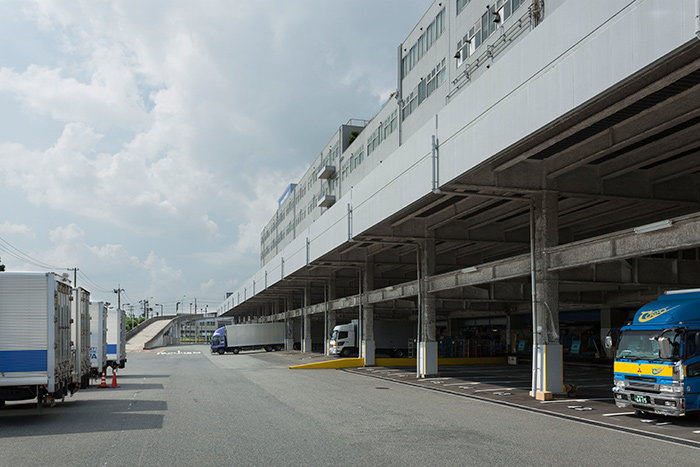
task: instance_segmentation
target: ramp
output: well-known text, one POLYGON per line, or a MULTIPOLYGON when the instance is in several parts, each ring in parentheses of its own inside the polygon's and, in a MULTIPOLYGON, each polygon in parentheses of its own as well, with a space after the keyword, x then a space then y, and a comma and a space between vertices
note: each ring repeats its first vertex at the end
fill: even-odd
POLYGON ((130 338, 127 342, 126 346, 127 352, 132 351, 143 350, 146 343, 147 343, 160 333, 163 329, 170 325, 174 318, 172 319, 162 319, 151 323, 145 328, 130 338))

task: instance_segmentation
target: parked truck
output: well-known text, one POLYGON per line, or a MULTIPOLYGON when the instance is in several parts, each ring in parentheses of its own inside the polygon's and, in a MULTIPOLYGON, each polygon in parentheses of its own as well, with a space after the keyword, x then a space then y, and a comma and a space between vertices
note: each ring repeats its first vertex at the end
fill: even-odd
POLYGON ((106 344, 107 366, 111 366, 113 369, 125 367, 126 359, 126 314, 124 310, 111 309, 107 311, 107 325, 106 344))
MULTIPOLYGON (((383 354, 398 358, 405 357, 408 353, 409 342, 415 339, 417 323, 404 320, 402 321, 374 321, 374 336, 375 354, 383 354)), ((358 331, 359 321, 354 319, 349 323, 335 326, 331 334, 330 343, 330 354, 342 357, 348 357, 359 353, 358 331)))
POLYGON ((81 287, 73 289, 74 296, 71 305, 71 310, 72 316, 71 323, 72 359, 73 357, 72 383, 79 388, 88 388, 91 373, 90 354, 90 292, 81 287))
POLYGON ((655 301, 645 305, 637 311, 632 322, 621 328, 618 340, 614 345, 612 337, 606 338, 606 347, 615 349, 613 397, 618 407, 634 409, 638 413, 653 413, 675 416, 681 416, 700 410, 700 289, 667 292, 655 301))
POLYGON ((72 289, 67 280, 53 273, 24 273, 2 272, 0 276, 0 406, 4 406, 6 401, 37 399, 38 404, 51 403, 58 399, 63 399, 71 390, 71 311, 70 304, 72 289))
POLYGON ((90 302, 90 331, 90 354, 91 374, 93 378, 98 378, 106 370, 107 364, 107 308, 104 302, 90 302))
POLYGON ((224 354, 226 352, 231 352, 237 354, 241 351, 263 349, 267 351, 278 351, 284 349, 285 327, 285 323, 251 323, 245 324, 227 325, 216 330, 212 336, 210 347, 212 353, 224 354))

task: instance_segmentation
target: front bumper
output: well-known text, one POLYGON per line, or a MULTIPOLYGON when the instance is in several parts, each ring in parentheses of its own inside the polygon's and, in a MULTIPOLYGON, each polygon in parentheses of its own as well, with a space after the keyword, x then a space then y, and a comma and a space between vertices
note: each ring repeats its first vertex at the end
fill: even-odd
POLYGON ((675 416, 682 416, 686 414, 685 395, 674 393, 652 393, 631 389, 631 390, 614 387, 613 392, 616 405, 621 408, 631 408, 636 410, 664 415, 675 416))

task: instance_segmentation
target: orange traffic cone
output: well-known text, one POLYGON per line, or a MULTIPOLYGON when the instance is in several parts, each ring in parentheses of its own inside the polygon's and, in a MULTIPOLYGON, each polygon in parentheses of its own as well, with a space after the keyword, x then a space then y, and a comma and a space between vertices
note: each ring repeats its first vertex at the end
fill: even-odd
POLYGON ((112 378, 111 388, 119 388, 118 384, 117 386, 116 369, 113 369, 112 378))
POLYGON ((99 385, 98 388, 107 388, 105 377, 105 371, 103 371, 102 376, 100 387, 99 385))

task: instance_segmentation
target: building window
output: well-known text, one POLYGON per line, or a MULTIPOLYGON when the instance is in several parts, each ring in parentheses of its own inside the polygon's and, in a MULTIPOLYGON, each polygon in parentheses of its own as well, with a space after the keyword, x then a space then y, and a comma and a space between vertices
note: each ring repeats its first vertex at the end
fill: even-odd
POLYGON ((455 14, 459 15, 459 14, 469 2, 471 0, 456 0, 456 9, 457 13, 455 14))

